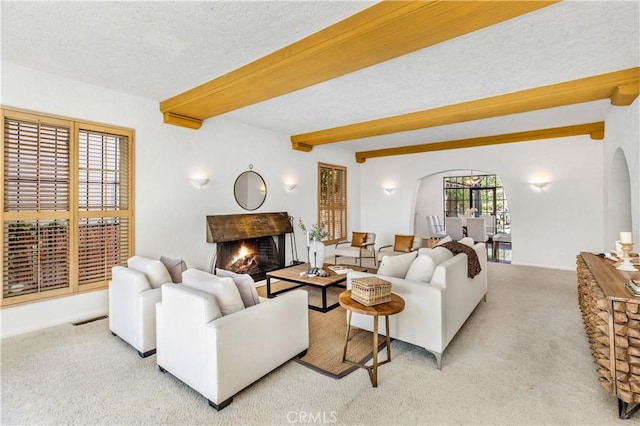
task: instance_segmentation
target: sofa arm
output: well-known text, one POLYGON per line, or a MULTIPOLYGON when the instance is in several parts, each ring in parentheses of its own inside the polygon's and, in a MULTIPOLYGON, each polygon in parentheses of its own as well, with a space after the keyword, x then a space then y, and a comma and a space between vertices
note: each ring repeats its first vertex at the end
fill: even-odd
POLYGON ((277 297, 207 323, 206 337, 207 353, 206 373, 208 384, 205 396, 216 403, 222 402, 274 369, 307 349, 309 345, 308 324, 308 294, 301 290, 294 290, 277 297))

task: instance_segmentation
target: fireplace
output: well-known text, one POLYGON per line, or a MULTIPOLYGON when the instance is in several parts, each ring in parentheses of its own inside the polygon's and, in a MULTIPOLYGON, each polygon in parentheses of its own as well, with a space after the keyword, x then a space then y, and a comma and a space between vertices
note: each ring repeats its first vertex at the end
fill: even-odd
POLYGON ((287 212, 275 213, 223 215, 207 216, 207 242, 217 244, 217 253, 215 263, 216 268, 226 269, 238 273, 247 273, 256 281, 265 279, 267 272, 283 268, 285 264, 285 234, 294 232, 287 212))

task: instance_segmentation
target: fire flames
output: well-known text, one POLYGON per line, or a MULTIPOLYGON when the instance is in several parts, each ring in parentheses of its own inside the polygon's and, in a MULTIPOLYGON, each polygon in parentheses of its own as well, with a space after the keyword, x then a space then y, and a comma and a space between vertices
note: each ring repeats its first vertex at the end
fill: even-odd
POLYGON ((258 255, 255 251, 242 244, 240 248, 236 254, 235 253, 225 269, 227 269, 239 273, 243 274, 245 273, 250 274, 259 268, 258 255))

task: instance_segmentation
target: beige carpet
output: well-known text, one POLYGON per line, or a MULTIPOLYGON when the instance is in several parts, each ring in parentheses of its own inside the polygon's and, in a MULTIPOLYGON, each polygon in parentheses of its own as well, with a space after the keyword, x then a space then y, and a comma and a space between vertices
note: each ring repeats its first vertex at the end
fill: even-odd
POLYGON ((109 333, 107 319, 78 326, 62 325, 0 341, 0 425, 287 425, 298 424, 386 425, 636 425, 640 423, 639 414, 628 420, 618 420, 616 399, 601 388, 578 308, 575 272, 553 270, 493 263, 489 265, 489 292, 487 301, 480 304, 444 353, 442 370, 436 370, 434 357, 423 349, 396 340, 391 343, 393 361, 379 368, 378 388, 372 388, 368 374, 362 369, 337 380, 315 372, 295 362, 288 362, 237 394, 231 404, 219 413, 209 407, 205 398, 170 375, 159 372, 154 355, 141 360, 134 349, 109 333))
MULTIPOLYGON (((337 379, 341 378, 359 368, 342 362, 342 357, 346 332, 346 311, 339 306, 328 312, 324 313, 309 309, 309 348, 306 355, 295 361, 320 373, 337 379)), ((352 328, 350 340, 348 346, 347 359, 356 361, 363 364, 372 358, 372 333, 356 328, 352 328)), ((321 289, 305 286, 300 288, 309 294, 309 303, 314 306, 322 306, 321 289)), ((337 303, 338 296, 345 288, 332 287, 327 290, 327 306, 337 303)), ((279 281, 272 284, 272 291, 277 291, 293 285, 283 281, 279 281)), ((266 287, 259 287, 258 292, 261 297, 266 297, 266 287)), ((379 349, 386 347, 384 336, 380 336, 380 342, 379 349)))

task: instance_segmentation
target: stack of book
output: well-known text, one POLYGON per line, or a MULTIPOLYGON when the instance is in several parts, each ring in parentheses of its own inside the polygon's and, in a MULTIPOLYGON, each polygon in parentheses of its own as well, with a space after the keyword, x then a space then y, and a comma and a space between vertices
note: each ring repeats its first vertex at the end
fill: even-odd
POLYGON ((329 266, 328 268, 337 274, 345 274, 349 272, 353 272, 353 270, 347 267, 339 265, 335 265, 333 266, 329 266))

